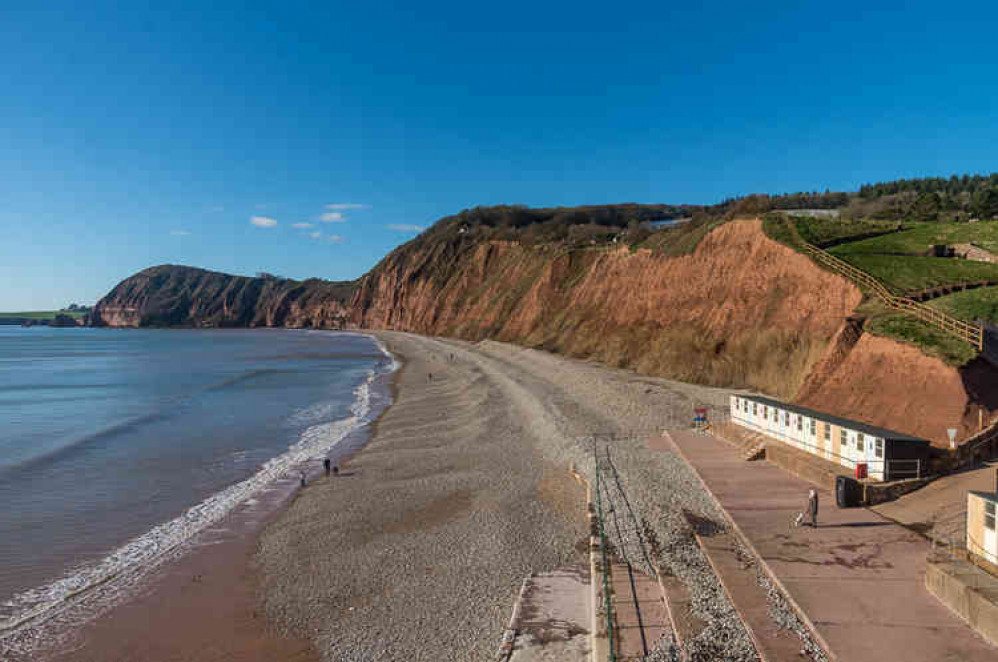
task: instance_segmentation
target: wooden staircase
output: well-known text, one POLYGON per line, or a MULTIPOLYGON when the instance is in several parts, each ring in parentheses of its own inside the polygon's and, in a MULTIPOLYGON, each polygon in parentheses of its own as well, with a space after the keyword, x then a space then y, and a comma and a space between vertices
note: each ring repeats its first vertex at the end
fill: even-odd
POLYGON ((765 453, 767 440, 760 435, 753 435, 752 443, 746 446, 743 452, 742 456, 745 461, 753 461, 765 458, 765 453))

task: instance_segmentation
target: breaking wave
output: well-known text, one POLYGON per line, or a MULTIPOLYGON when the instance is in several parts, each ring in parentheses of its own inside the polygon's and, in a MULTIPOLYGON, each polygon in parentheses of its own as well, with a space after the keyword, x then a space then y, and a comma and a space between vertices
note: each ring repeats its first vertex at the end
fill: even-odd
POLYGON ((379 340, 372 338, 385 358, 354 391, 355 398, 348 417, 307 427, 287 451, 269 460, 252 476, 210 496, 172 520, 159 525, 119 547, 99 561, 75 569, 56 581, 23 592, 0 604, 0 654, 26 654, 43 639, 41 629, 96 589, 118 596, 124 591, 107 590, 110 584, 132 585, 135 579, 178 553, 185 544, 278 480, 303 467, 311 460, 329 453, 352 432, 372 421, 371 388, 377 378, 395 371, 400 366, 395 358, 379 340))

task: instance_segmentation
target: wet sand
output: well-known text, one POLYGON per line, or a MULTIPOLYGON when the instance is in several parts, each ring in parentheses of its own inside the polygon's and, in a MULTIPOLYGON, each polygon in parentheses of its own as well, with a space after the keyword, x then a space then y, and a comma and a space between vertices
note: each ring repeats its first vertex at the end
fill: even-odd
MULTIPOLYGON (((262 526, 279 513, 280 504, 259 502, 241 508, 215 528, 199 537, 193 550, 174 562, 166 564, 145 581, 139 594, 113 608, 85 628, 65 646, 68 650, 48 658, 52 662, 116 662, 120 661, 191 662, 227 661, 254 662, 317 662, 318 657, 309 641, 303 638, 283 636, 267 623, 261 604, 259 573, 254 559, 262 526)), ((295 486, 294 480, 285 480, 268 493, 268 499, 286 503, 295 486)))

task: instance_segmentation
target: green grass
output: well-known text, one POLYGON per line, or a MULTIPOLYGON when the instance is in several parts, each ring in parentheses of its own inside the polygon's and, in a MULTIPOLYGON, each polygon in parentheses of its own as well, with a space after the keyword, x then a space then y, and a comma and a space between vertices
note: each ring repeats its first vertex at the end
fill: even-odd
POLYGON ((710 231, 724 223, 726 219, 719 217, 704 217, 695 219, 674 227, 659 229, 653 232, 643 241, 632 248, 647 248, 660 255, 675 257, 693 253, 700 242, 710 231))
POLYGON ((899 225, 894 221, 888 221, 868 219, 793 217, 801 237, 810 243, 818 246, 822 246, 855 237, 861 237, 881 233, 893 233, 899 225))
POLYGON ((840 256, 862 254, 895 254, 924 255, 935 245, 947 245, 973 243, 987 250, 998 253, 998 221, 971 223, 922 223, 903 231, 840 245, 830 251, 840 256))
POLYGON ((75 311, 71 312, 67 311, 30 311, 26 312, 0 312, 0 318, 12 318, 41 319, 52 319, 59 314, 63 314, 75 318, 83 317, 84 313, 75 311))
POLYGON ((899 313, 888 313, 871 318, 866 325, 866 331, 901 342, 915 345, 925 354, 939 358, 950 365, 961 366, 975 358, 977 352, 971 345, 932 327, 915 318, 899 313))
POLYGON ((998 264, 983 263, 956 259, 876 254, 857 254, 840 251, 838 247, 830 252, 884 282, 902 291, 915 291, 953 283, 974 282, 985 280, 998 280, 998 264))
POLYGON ((792 248, 796 250, 798 241, 791 231, 784 214, 769 212, 762 217, 762 225, 764 233, 771 239, 792 248))
POLYGON ((998 324, 998 287, 987 287, 973 290, 968 290, 941 297, 928 302, 928 305, 955 317, 971 322, 982 319, 998 324))

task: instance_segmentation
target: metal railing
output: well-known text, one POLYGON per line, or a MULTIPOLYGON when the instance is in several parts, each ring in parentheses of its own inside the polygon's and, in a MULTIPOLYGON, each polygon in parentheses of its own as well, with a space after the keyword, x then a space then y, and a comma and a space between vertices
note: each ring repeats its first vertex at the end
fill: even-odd
POLYGON ((599 462, 596 444, 594 439, 594 455, 596 479, 597 513, 598 532, 600 544, 603 575, 602 579, 603 585, 604 606, 606 614, 606 623, 608 642, 609 662, 617 662, 616 646, 611 603, 611 596, 609 582, 610 567, 607 555, 607 544, 603 522, 603 508, 601 495, 602 491, 601 478, 599 468, 599 462))
POLYGON ((786 219, 789 229, 804 252, 825 267, 851 280, 862 288, 870 292, 889 308, 909 314, 946 333, 971 344, 979 351, 984 351, 984 327, 960 320, 915 300, 895 293, 885 284, 869 274, 811 244, 801 237, 793 221, 786 219))

